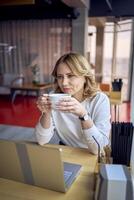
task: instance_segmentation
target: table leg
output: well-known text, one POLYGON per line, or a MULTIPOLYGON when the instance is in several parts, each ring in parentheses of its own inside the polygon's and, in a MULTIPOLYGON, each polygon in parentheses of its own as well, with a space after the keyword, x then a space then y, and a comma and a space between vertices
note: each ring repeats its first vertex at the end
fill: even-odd
POLYGON ((13 89, 11 89, 11 102, 13 103, 15 99, 16 95, 16 91, 13 89))
POLYGON ((116 105, 114 106, 115 110, 115 122, 117 121, 116 118, 116 114, 117 116, 116 111, 116 105))
POLYGON ((119 121, 119 111, 120 109, 118 104, 118 106, 118 123, 119 121))
POLYGON ((36 90, 37 97, 39 97, 41 95, 40 90, 36 90))

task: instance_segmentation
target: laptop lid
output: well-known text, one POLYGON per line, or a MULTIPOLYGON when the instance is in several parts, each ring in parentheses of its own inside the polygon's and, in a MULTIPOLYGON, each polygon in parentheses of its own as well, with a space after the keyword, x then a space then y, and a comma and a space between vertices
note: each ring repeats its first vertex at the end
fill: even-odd
POLYGON ((81 168, 81 165, 74 164, 70 163, 65 163, 63 164, 61 157, 61 153, 62 149, 59 147, 60 148, 47 146, 39 146, 38 144, 30 142, 16 142, 12 141, 0 140, 0 158, 1 162, 0 167, 0 177, 9 179, 22 182, 29 184, 38 186, 53 190, 62 192, 66 192, 79 173, 81 168))

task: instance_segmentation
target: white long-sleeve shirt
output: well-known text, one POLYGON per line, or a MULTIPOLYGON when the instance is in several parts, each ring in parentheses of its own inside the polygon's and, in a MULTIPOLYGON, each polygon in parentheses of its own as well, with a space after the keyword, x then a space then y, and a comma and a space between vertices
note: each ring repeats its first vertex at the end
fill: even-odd
POLYGON ((101 149, 109 143, 109 136, 111 127, 110 120, 111 115, 110 114, 110 105, 108 97, 103 93, 101 92, 97 92, 97 94, 93 99, 89 98, 85 99, 81 104, 84 106, 93 122, 93 126, 91 128, 87 129, 82 129, 81 124, 81 122, 77 116, 71 113, 66 113, 55 110, 52 110, 51 120, 51 124, 50 128, 46 129, 42 127, 40 122, 40 120, 36 126, 35 131, 38 143, 41 145, 48 143, 52 137, 55 131, 56 131, 59 136, 63 142, 67 145, 77 147, 88 148, 91 153, 97 154, 98 152, 98 145, 96 141, 100 144, 99 145, 101 149))

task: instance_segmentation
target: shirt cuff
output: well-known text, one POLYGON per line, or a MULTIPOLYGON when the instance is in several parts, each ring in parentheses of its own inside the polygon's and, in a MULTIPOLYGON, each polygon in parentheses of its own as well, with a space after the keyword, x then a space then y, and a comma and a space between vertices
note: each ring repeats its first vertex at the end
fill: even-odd
POLYGON ((89 141, 90 140, 94 141, 93 135, 95 138, 96 138, 100 137, 100 133, 98 133, 98 131, 95 125, 93 123, 93 126, 91 128, 87 129, 83 129, 83 134, 84 132, 85 139, 89 141))
POLYGON ((44 136, 45 134, 45 136, 50 135, 51 129, 52 128, 45 129, 43 128, 40 122, 37 123, 39 124, 37 124, 35 129, 39 131, 36 132, 38 132, 40 136, 44 136))

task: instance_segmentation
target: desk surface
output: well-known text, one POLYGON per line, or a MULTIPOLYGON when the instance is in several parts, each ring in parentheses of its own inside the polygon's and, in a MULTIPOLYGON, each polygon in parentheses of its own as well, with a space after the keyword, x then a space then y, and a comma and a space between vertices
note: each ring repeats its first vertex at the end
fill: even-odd
POLYGON ((71 200, 75 199, 80 200, 93 200, 94 188, 95 177, 94 174, 97 161, 97 156, 95 156, 89 153, 87 149, 74 148, 66 146, 62 146, 63 151, 62 152, 62 156, 64 161, 81 164, 83 165, 82 171, 71 187, 67 192, 68 193, 62 193, 49 190, 42 188, 13 181, 5 179, 0 178, 0 199, 5 200, 71 200))

